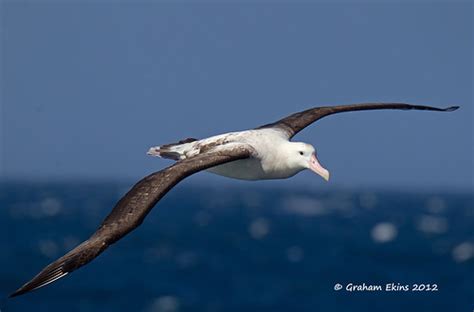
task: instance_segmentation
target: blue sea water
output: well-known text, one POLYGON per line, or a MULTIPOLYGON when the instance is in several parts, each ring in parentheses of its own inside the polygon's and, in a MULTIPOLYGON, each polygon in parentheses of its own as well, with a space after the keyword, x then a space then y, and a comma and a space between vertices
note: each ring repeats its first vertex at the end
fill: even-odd
MULTIPOLYGON (((472 311, 474 307, 474 214, 473 194, 467 193, 353 191, 341 190, 319 192, 267 187, 193 186, 188 184, 176 188, 161 201, 139 228, 111 247, 91 263, 66 277, 33 293, 0 302, 1 311, 229 311, 472 311), (385 287, 390 282, 402 289, 408 284, 409 291, 348 291, 346 286, 350 284, 385 287), (437 291, 411 291, 413 284, 436 284, 437 291), (341 284, 342 290, 334 290, 336 284, 341 284)), ((62 183, 15 183, 0 184, 0 296, 5 297, 37 273, 45 266, 89 236, 107 214, 129 185, 125 183, 66 182, 62 183)))

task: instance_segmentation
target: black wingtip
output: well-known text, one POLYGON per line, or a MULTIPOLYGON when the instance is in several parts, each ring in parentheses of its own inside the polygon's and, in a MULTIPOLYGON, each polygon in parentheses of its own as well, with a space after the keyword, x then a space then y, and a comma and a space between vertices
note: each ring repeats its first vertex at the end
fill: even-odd
POLYGON ((28 283, 24 285, 11 294, 10 293, 9 298, 13 298, 27 293, 43 286, 35 287, 31 287, 30 283, 28 283))
POLYGON ((55 268, 53 267, 58 265, 55 261, 52 265, 48 266, 41 272, 30 281, 25 284, 8 297, 11 298, 28 293, 29 292, 36 290, 45 286, 67 275, 70 272, 64 272, 61 266, 55 268))
POLYGON ((8 296, 8 298, 13 298, 17 296, 21 295, 27 292, 28 291, 22 290, 21 288, 17 290, 13 293, 8 296))
POLYGON ((8 298, 13 298, 24 294, 32 290, 33 289, 28 289, 24 286, 27 286, 25 285, 21 287, 14 292, 9 295, 8 298))
POLYGON ((25 294, 43 287, 58 280, 93 260, 95 258, 104 250, 109 246, 105 243, 100 236, 85 241, 62 257, 47 266, 28 282, 21 287, 9 296, 10 298, 25 294))
POLYGON ((460 106, 450 106, 452 107, 445 108, 444 111, 449 112, 455 111, 456 110, 460 108, 460 106))

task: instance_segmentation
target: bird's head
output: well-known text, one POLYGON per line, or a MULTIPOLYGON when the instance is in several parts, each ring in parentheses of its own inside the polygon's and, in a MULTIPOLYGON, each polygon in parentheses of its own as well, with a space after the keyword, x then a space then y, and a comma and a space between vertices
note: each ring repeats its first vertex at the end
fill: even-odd
POLYGON ((300 170, 309 169, 319 175, 328 182, 330 176, 329 171, 322 166, 317 159, 316 154, 315 148, 311 145, 306 143, 298 142, 291 142, 290 154, 291 152, 290 158, 294 166, 301 168, 300 170))

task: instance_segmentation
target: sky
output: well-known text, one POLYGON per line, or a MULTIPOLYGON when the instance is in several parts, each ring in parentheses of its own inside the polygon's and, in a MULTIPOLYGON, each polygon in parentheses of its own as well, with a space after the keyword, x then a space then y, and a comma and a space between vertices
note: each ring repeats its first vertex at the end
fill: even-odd
MULTIPOLYGON (((329 185, 309 172, 301 173, 290 181, 257 182, 270 185, 304 185, 310 188, 329 187, 377 187, 381 188, 473 190, 473 7, 470 2, 354 3, 308 3, 262 2, 202 3, 166 2, 116 3, 108 1, 59 3, 55 1, 25 2, 1 1, 1 89, 0 178, 51 181, 61 179, 136 179, 169 165, 169 161, 146 156, 149 147, 191 137, 201 138, 225 132, 253 128, 310 107, 373 101, 405 102, 445 107, 458 104, 462 108, 454 113, 383 111, 345 113, 325 118, 309 127, 294 138, 315 145, 321 162, 332 173, 329 185)), ((229 183, 223 178, 204 173, 192 178, 193 183, 229 183)))

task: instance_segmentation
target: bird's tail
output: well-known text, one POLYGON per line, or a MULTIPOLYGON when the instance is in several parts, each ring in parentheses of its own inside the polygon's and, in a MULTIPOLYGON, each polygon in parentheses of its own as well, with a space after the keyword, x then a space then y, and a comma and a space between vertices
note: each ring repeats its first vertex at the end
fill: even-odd
POLYGON ((85 241, 62 257, 47 266, 31 280, 10 295, 11 298, 38 289, 51 283, 63 277, 73 271, 86 264, 98 256, 101 252, 107 248, 108 244, 104 241, 93 236, 90 239, 85 241))
POLYGON ((186 158, 186 153, 193 147, 189 144, 198 140, 193 138, 192 138, 188 138, 178 142, 159 146, 152 147, 148 150, 147 154, 153 156, 157 156, 169 159, 178 160, 186 158))

